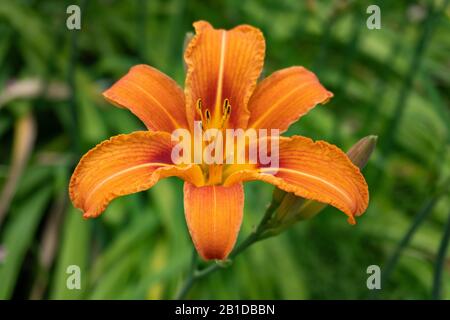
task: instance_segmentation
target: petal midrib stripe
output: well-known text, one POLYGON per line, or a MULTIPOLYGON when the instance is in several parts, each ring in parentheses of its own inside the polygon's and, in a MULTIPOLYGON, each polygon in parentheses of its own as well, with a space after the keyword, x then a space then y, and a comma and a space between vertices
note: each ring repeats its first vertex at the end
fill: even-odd
POLYGON ((218 117, 220 109, 221 104, 223 87, 224 67, 225 63, 226 45, 226 39, 227 41, 226 32, 222 31, 221 41, 220 56, 219 65, 218 78, 216 91, 215 112, 215 117, 218 117))
MULTIPOLYGON (((307 177, 321 182, 329 186, 338 192, 347 199, 350 204, 351 204, 351 208, 354 213, 355 210, 355 206, 352 199, 348 194, 348 193, 344 191, 340 188, 333 184, 319 177, 303 172, 292 169, 284 168, 278 168, 278 172, 285 172, 307 177)), ((259 171, 263 173, 265 171, 269 172, 275 170, 272 168, 260 168, 259 171)))
POLYGON ((214 220, 213 227, 213 232, 214 242, 214 246, 216 246, 217 242, 215 235, 216 235, 216 225, 217 219, 216 221, 217 209, 217 205, 216 190, 216 186, 213 185, 212 189, 213 191, 213 201, 214 205, 213 214, 214 215, 213 222, 214 220))
POLYGON ((172 122, 174 124, 175 128, 182 128, 182 127, 176 120, 157 99, 146 90, 142 87, 136 83, 125 79, 123 80, 128 83, 130 85, 134 86, 141 91, 156 103, 158 106, 167 116, 172 122))
POLYGON ((301 85, 294 88, 290 91, 284 96, 282 97, 276 102, 266 109, 264 113, 260 115, 256 121, 251 125, 251 128, 254 128, 267 118, 267 117, 273 110, 299 90, 304 88, 306 86, 314 82, 315 81, 307 81, 301 85))
POLYGON ((97 184, 96 184, 94 188, 90 191, 85 200, 85 203, 87 203, 93 194, 101 187, 108 182, 115 178, 119 176, 130 172, 136 170, 148 167, 154 167, 156 166, 161 167, 166 166, 166 167, 171 165, 164 163, 146 163, 134 166, 133 166, 123 170, 117 172, 109 176, 101 181, 97 184))

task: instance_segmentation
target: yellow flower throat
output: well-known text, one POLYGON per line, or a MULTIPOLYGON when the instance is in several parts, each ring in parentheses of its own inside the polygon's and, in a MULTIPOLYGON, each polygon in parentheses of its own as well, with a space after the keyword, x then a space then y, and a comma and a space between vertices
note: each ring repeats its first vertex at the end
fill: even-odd
MULTIPOLYGON (((202 101, 199 97, 196 104, 196 113, 200 116, 201 126, 203 132, 209 129, 216 129, 224 131, 231 114, 231 106, 228 98, 224 99, 221 112, 215 112, 212 118, 211 113, 208 108, 204 109, 203 106, 202 101)), ((202 169, 207 181, 206 185, 214 185, 222 183, 223 179, 223 164, 212 164, 210 165, 202 164, 202 169)), ((217 111, 218 108, 214 109, 217 111)))

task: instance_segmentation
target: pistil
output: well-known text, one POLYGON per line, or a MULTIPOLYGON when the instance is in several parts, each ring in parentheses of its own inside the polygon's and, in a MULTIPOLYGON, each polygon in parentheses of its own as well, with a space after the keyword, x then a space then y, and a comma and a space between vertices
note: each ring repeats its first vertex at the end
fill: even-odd
POLYGON ((208 171, 209 176, 208 179, 208 185, 214 185, 222 183, 222 176, 223 165, 221 164, 214 164, 209 166, 208 171))

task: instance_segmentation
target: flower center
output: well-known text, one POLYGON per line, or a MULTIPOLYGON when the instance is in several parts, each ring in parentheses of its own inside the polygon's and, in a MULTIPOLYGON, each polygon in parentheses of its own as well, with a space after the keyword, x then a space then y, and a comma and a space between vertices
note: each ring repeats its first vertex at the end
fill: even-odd
MULTIPOLYGON (((223 132, 225 129, 231 113, 231 106, 228 98, 224 99, 221 112, 217 112, 212 116, 210 111, 208 108, 204 109, 201 98, 198 98, 196 105, 196 112, 200 117, 202 130, 205 131, 209 129, 217 129, 223 132)), ((223 173, 223 164, 213 164, 211 165, 203 165, 202 168, 206 176, 208 185, 214 185, 222 183, 223 173)))
POLYGON ((204 131, 211 128, 222 129, 226 127, 227 122, 230 117, 231 111, 231 106, 227 98, 223 101, 221 113, 214 114, 213 119, 209 108, 204 109, 201 98, 198 98, 196 105, 196 111, 199 115, 201 120, 202 126, 202 130, 204 131))

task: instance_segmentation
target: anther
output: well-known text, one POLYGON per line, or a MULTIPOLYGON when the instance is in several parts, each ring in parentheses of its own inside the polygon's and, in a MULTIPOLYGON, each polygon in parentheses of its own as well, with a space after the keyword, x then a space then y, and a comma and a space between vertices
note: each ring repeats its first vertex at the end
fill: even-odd
POLYGON ((223 109, 223 113, 221 121, 220 128, 223 128, 225 124, 225 123, 229 118, 231 111, 231 106, 228 99, 225 99, 224 102, 223 109))
POLYGON ((202 101, 199 97, 199 99, 197 99, 196 108, 196 110, 200 117, 201 123, 204 123, 204 119, 202 109, 202 101))
POLYGON ((201 113, 202 109, 202 100, 199 98, 196 103, 197 111, 200 111, 201 113))
POLYGON ((228 106, 229 106, 229 101, 226 97, 226 99, 224 99, 223 105, 222 114, 226 114, 228 106))

